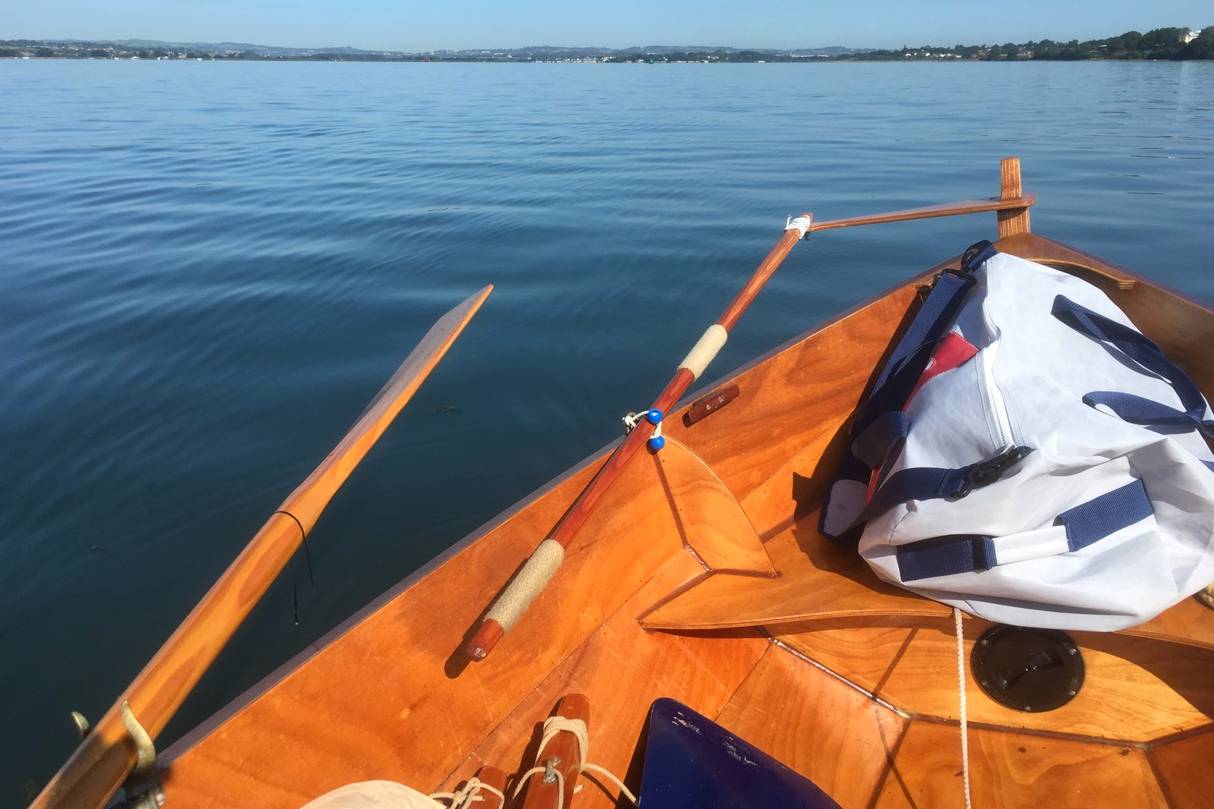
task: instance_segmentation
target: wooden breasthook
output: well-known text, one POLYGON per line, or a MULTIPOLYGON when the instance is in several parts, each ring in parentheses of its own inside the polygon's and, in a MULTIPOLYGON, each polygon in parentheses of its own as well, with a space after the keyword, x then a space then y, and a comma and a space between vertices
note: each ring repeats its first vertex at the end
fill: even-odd
POLYGON ((31 809, 102 807, 134 768, 136 775, 146 775, 156 755, 151 744, 246 616, 289 561, 336 492, 415 393, 493 291, 488 285, 439 319, 383 387, 341 442, 280 506, 106 714, 83 737, 80 747, 31 804, 31 809))

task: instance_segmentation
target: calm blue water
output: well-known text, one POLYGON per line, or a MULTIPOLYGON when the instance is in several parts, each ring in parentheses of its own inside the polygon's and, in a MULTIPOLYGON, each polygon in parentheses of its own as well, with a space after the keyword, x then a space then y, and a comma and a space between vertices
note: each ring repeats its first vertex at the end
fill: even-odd
MULTIPOLYGON (((71 62, 0 62, 0 723, 28 732, 0 758, 0 804, 13 805, 44 781, 75 743, 68 710, 98 716, 284 496, 325 454, 433 320, 488 280, 499 289, 448 358, 330 508, 310 540, 316 589, 300 566, 275 587, 170 730, 177 736, 469 530, 618 434, 620 413, 643 406, 779 234, 785 215, 809 209, 826 218, 995 193, 1000 155, 1022 155, 1036 229, 1132 267, 1207 300, 1214 299, 1214 64, 528 66, 71 62), (291 575, 300 583, 301 624, 293 627, 291 575)), ((824 235, 798 248, 733 336, 710 375, 718 375, 993 231, 993 216, 824 235)))

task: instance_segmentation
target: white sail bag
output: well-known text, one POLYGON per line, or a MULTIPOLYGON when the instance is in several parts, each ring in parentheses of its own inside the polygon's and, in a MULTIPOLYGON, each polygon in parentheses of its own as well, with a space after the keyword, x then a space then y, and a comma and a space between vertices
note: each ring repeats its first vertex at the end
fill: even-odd
POLYGON ((858 550, 881 579, 993 621, 1041 628, 1114 631, 1147 620, 1214 581, 1214 457, 1205 439, 1214 435, 1210 406, 1187 374, 1165 356, 1098 287, 1060 271, 996 251, 988 242, 969 249, 961 271, 942 274, 905 332, 856 417, 848 456, 822 511, 822 533, 836 537, 863 526, 858 550))

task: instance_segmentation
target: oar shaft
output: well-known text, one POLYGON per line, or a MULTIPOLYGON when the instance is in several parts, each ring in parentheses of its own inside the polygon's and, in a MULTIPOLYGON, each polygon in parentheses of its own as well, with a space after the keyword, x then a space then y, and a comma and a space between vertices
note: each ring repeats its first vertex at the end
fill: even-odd
MULTIPOLYGON (((593 512, 596 505, 620 476, 628 463, 653 434, 656 426, 642 419, 630 432, 576 498, 548 535, 490 607, 465 649, 472 660, 484 659, 545 588, 563 562, 564 553, 593 512)), ((650 407, 665 413, 674 406, 706 368, 724 345, 730 331, 806 231, 796 226, 790 226, 722 314, 706 331, 680 364, 675 374, 650 407)), ((805 214, 801 220, 809 227, 810 214, 805 214)))
POLYGON ((489 285, 441 318, 411 353, 346 436, 307 479, 285 500, 115 703, 83 740, 73 755, 32 803, 29 809, 100 809, 121 784, 136 762, 136 747, 120 714, 123 701, 128 702, 134 717, 153 739, 160 733, 234 632, 288 562, 329 501, 424 381, 492 291, 489 285))
POLYGON ((974 214, 993 211, 1002 213, 1024 211, 1035 204, 1036 196, 1016 194, 1007 198, 959 201, 929 206, 833 220, 814 221, 809 229, 810 233, 863 226, 974 214))

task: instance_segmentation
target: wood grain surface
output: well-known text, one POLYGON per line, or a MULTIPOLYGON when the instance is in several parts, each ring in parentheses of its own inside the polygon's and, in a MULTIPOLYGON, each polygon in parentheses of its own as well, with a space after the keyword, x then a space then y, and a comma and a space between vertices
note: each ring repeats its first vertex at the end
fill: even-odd
MULTIPOLYGON (((1008 157, 1001 161, 1000 200, 1014 200, 1023 197, 1020 159, 1016 157, 1008 157)), ((1001 210, 997 213, 998 229, 1001 238, 1030 232, 1030 222, 1029 205, 1023 207, 1001 210)))
POLYGON ((763 544, 741 506, 726 486, 704 462, 682 443, 673 438, 668 440, 666 448, 651 459, 675 521, 680 540, 712 571, 740 572, 776 576, 763 544))
MULTIPOLYGON (((558 809, 558 807, 571 806, 578 775, 584 762, 581 759, 582 751, 576 735, 571 731, 560 731, 536 752, 534 766, 553 769, 553 778, 549 781, 545 774, 535 774, 528 778, 523 789, 521 809, 558 809)), ((589 729, 590 717, 590 702, 584 694, 568 694, 558 700, 552 714, 569 720, 581 720, 589 729)))
MULTIPOLYGON (((1041 736, 970 728, 971 782, 974 806, 1007 809, 1039 809, 1045 807, 1133 807, 1139 809, 1167 806, 1144 752, 1134 747, 1098 744, 1041 736)), ((949 806, 963 806, 959 732, 956 725, 912 721, 898 750, 893 767, 887 775, 874 805, 883 809, 932 809, 949 806)))
POLYGON ((1206 732, 1174 741, 1151 750, 1148 754, 1168 800, 1168 805, 1173 809, 1208 809, 1214 790, 1214 744, 1214 732, 1206 732))
POLYGON ((862 693, 782 649, 773 646, 717 717, 718 723, 810 779, 844 807, 865 807, 884 777, 899 741, 905 719, 862 693))
MULTIPOLYGON (((1171 644, 1117 634, 1070 632, 1081 649, 1085 670, 1085 683, 1073 700, 1058 709, 1042 713, 1027 713, 1006 708, 985 695, 971 676, 966 680, 970 722, 1134 742, 1144 742, 1210 724, 1214 715, 1214 651, 1179 648, 1171 644)), ((880 689, 880 696, 911 714, 952 719, 958 718, 955 641, 951 628, 920 628, 899 655, 880 689)), ((966 622, 965 650, 967 660, 979 635, 992 624, 976 619, 966 622)))
MULTIPOLYGON (((454 772, 465 772, 483 760, 499 761, 516 771, 531 766, 538 737, 538 723, 562 694, 575 691, 587 695, 593 709, 588 760, 607 768, 623 777, 629 770, 651 702, 660 697, 672 697, 709 716, 715 716, 754 667, 770 644, 758 633, 711 635, 684 635, 639 632, 635 619, 636 612, 701 569, 689 555, 678 553, 661 566, 652 580, 606 620, 576 652, 570 655, 532 690, 503 721, 476 746, 454 772)), ((615 791, 595 785, 593 776, 583 776, 585 787, 577 797, 577 809, 615 806, 615 791)))

